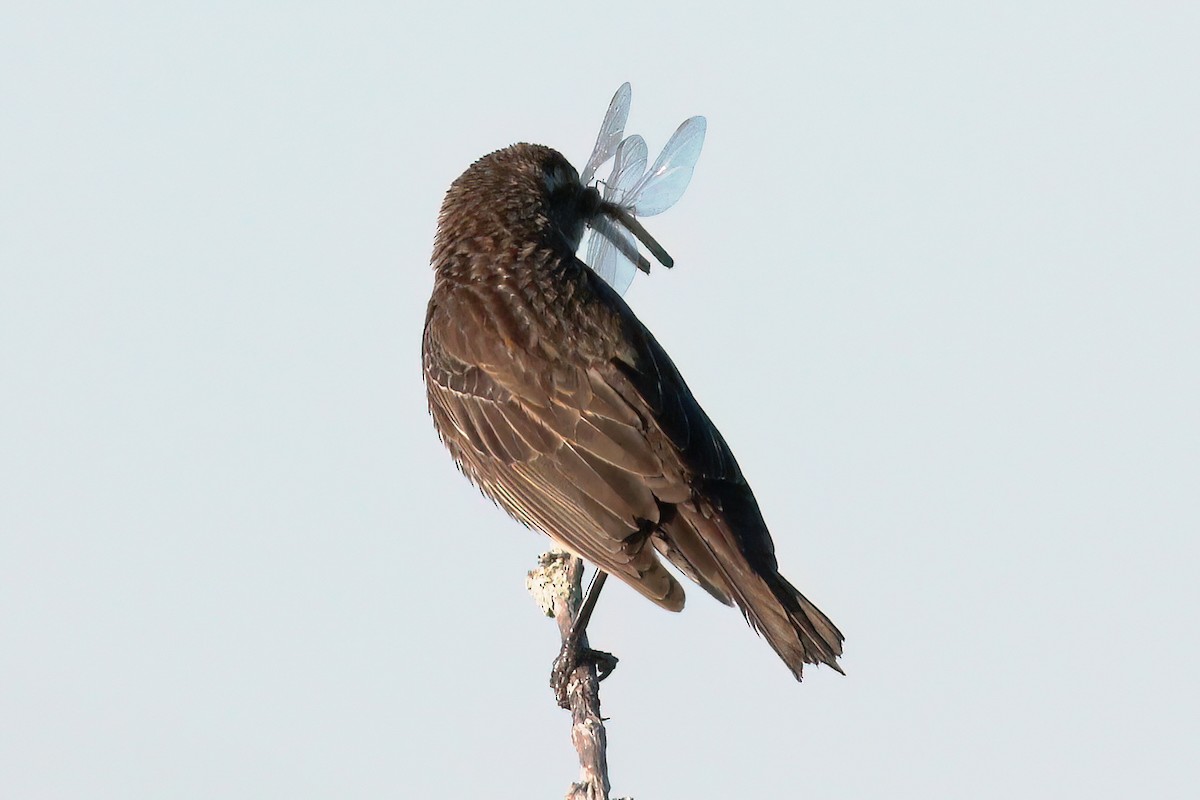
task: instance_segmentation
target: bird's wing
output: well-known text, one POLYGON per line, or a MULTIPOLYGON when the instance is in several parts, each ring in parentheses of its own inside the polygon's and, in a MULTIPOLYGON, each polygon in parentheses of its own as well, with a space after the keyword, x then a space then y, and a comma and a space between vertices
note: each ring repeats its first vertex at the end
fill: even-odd
POLYGON ((596 277, 593 288, 621 320, 621 346, 614 358, 587 363, 530 356, 499 335, 476 335, 497 325, 480 296, 466 291, 441 300, 447 307, 431 310, 425 333, 424 366, 431 410, 439 433, 466 474, 515 518, 543 532, 666 608, 677 610, 683 606, 683 590, 654 554, 656 549, 719 600, 737 604, 799 678, 804 663, 823 662, 836 668, 842 637, 830 621, 779 574, 772 541, 752 493, 724 439, 696 401, 669 357, 613 290, 596 277))
POLYGON ((608 381, 609 364, 575 364, 560 360, 552 361, 515 350, 502 336, 471 335, 495 326, 486 320, 487 307, 469 292, 441 299, 448 306, 431 311, 425 334, 424 367, 431 411, 440 433, 467 475, 515 518, 544 532, 609 573, 618 576, 661 605, 676 610, 683 605, 683 590, 646 545, 660 518, 659 499, 683 500, 687 493, 679 473, 670 474, 671 454, 658 453, 646 429, 651 423, 608 381))

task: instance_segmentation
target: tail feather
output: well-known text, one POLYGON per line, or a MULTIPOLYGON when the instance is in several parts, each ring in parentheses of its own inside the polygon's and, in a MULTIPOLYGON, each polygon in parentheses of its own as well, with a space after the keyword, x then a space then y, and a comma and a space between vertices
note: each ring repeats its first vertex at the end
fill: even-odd
MULTIPOLYGON (((681 540, 674 528, 687 526, 691 541, 702 541, 711 557, 704 566, 715 566, 715 571, 705 570, 704 582, 717 588, 716 596, 723 594, 734 601, 752 627, 763 636, 799 681, 805 664, 824 664, 844 674, 836 659, 842 654, 843 636, 830 619, 779 573, 772 552, 756 553, 753 565, 722 514, 679 505, 680 516, 672 523, 669 534, 672 539, 681 540)), ((695 569, 697 559, 693 559, 691 566, 695 569)))
MULTIPOLYGON (((776 571, 768 581, 775 599, 786 611, 791 630, 785 629, 780 636, 778 631, 764 633, 777 651, 781 652, 772 637, 785 640, 795 637, 799 639, 804 651, 803 663, 822 663, 844 674, 836 659, 841 656, 844 637, 829 618, 781 575, 776 571)), ((800 668, 785 658, 799 680, 800 668)))

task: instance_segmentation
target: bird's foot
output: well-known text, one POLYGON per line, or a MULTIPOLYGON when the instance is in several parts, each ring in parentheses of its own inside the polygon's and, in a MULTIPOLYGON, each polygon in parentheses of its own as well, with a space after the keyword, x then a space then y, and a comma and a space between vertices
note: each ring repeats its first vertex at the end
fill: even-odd
POLYGON ((585 657, 595 665, 597 670, 597 680, 602 681, 608 677, 615 669, 619 660, 616 656, 611 653, 604 651, 589 649, 585 651, 585 657))
POLYGON ((614 671, 619 659, 610 653, 589 648, 580 648, 577 643, 569 641, 564 643, 552 666, 550 685, 554 689, 558 705, 565 710, 570 708, 568 692, 571 675, 582 664, 593 664, 597 671, 597 680, 602 681, 614 671))

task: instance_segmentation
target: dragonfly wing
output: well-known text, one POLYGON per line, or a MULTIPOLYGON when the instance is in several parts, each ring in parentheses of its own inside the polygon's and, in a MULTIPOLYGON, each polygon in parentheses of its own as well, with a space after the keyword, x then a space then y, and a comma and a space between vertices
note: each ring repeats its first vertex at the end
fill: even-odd
POLYGON ((621 226, 613 223, 606 217, 599 217, 593 222, 590 230, 585 263, 620 294, 624 294, 630 285, 637 270, 635 265, 614 243, 615 238, 620 238, 627 252, 636 252, 637 245, 632 235, 621 226))
POLYGON ((648 148, 643 138, 639 135, 631 135, 622 141, 618 147, 612 172, 605 183, 604 200, 624 205, 624 200, 644 175, 648 161, 648 148))
POLYGON ((631 98, 631 85, 626 81, 614 94, 602 123, 593 152, 580 176, 581 183, 586 186, 590 183, 597 170, 612 158, 622 138, 629 113, 631 98))
MULTIPOLYGON (((636 266, 629 256, 637 253, 637 245, 633 235, 604 215, 599 215, 590 222, 590 232, 585 262, 620 294, 626 291, 636 272, 636 266)), ((648 148, 640 135, 632 135, 619 142, 612 171, 604 183, 603 200, 618 205, 644 174, 648 159, 648 148)))
POLYGON ((677 202, 688 186, 703 145, 706 129, 705 117, 697 116, 689 119, 680 125, 650 169, 625 197, 623 204, 637 216, 643 217, 659 214, 677 202))

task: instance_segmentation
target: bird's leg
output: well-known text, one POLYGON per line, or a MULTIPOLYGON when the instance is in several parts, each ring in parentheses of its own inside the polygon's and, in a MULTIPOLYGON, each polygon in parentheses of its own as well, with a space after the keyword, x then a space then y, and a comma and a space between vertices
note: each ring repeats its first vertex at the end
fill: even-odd
POLYGON ((593 649, 587 646, 586 629, 608 574, 598 569, 591 580, 584 600, 574 621, 568 638, 574 637, 577 650, 581 658, 591 662, 596 666, 598 674, 597 680, 602 681, 614 671, 619 659, 611 653, 593 649))
POLYGON ((551 681, 560 707, 569 709, 568 686, 571 674, 582 663, 589 662, 597 666, 597 680, 603 680, 615 669, 618 659, 610 653, 591 649, 587 644, 586 629, 607 576, 603 570, 597 570, 590 583, 584 600, 571 624, 570 630, 564 638, 562 647, 552 666, 551 681))

